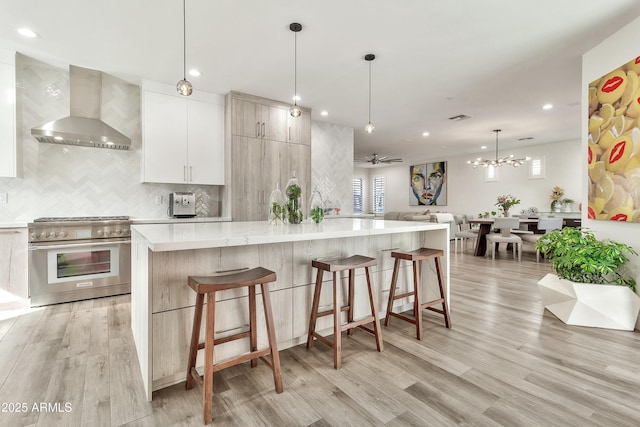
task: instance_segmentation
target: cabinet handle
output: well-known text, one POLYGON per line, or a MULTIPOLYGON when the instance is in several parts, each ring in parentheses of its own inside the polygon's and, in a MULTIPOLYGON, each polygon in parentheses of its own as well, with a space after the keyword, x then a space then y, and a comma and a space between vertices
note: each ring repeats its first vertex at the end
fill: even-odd
POLYGON ((288 142, 291 142, 291 126, 289 126, 288 129, 288 142))
POLYGON ((214 332, 217 334, 220 334, 229 332, 242 329, 245 328, 249 328, 249 324, 244 324, 244 325, 237 327, 219 331, 214 332))
POLYGON ((265 136, 265 123, 263 122, 261 126, 262 130, 262 135, 261 135, 263 139, 265 136))
POLYGON ((184 164, 183 169, 183 179, 186 183, 187 179, 186 164, 185 166, 184 164))
POLYGON ((190 176, 189 181, 193 182, 191 181, 193 181, 192 166, 189 167, 190 172, 190 176))
POLYGON ((242 271, 247 270, 250 268, 248 267, 240 267, 240 268, 224 270, 219 270, 215 271, 216 274, 227 273, 242 271))
POLYGON ((260 137, 260 122, 258 122, 260 121, 256 122, 255 131, 255 133, 256 137, 260 137))
POLYGON ((395 248, 382 249, 381 252, 390 251, 398 250, 400 248, 396 247, 393 247, 395 248))

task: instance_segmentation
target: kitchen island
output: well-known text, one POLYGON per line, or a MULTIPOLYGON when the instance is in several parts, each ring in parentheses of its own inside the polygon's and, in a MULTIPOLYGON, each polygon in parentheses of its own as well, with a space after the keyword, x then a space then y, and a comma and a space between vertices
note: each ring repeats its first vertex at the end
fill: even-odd
MULTIPOLYGON (((303 343, 306 339, 315 273, 311 267, 311 260, 317 258, 337 258, 358 254, 377 258, 378 264, 372 270, 378 309, 382 318, 385 314, 393 266, 391 250, 408 250, 424 247, 442 249, 446 253, 442 263, 447 295, 449 295, 449 224, 345 218, 326 221, 319 224, 270 225, 266 222, 239 222, 164 224, 141 224, 132 226, 132 277, 131 324, 147 398, 151 400, 153 391, 185 380, 195 300, 195 294, 187 285, 187 276, 223 274, 257 266, 261 266, 277 272, 277 281, 270 286, 279 350, 303 343)), ((246 289, 222 291, 216 296, 216 338, 236 333, 248 324, 248 309, 246 289)), ((425 298, 434 299, 439 292, 433 263, 424 263, 422 278, 425 298)), ((356 293, 355 318, 364 317, 368 306, 363 273, 356 274, 356 293)), ((219 361, 248 351, 248 343, 241 340, 217 346, 215 357, 219 361)), ((411 289, 412 277, 409 262, 400 271, 397 287, 401 290, 411 289)), ((259 346, 264 346, 266 341, 261 303, 258 304, 259 346)), ((319 319, 317 329, 322 332, 332 334, 329 316, 319 319)), ((400 299, 393 304, 402 310, 411 308, 409 299, 400 299)), ((324 290, 321 296, 321 306, 330 304, 331 292, 324 290)), ((202 366, 203 355, 199 355, 197 366, 202 366)))

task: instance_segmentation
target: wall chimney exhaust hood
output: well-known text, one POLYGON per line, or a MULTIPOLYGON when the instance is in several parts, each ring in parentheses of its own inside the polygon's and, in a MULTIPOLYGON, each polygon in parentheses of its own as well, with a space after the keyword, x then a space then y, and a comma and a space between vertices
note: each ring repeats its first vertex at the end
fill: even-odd
POLYGON ((131 145, 131 139, 100 120, 102 83, 102 72, 70 65, 70 116, 57 120, 52 121, 31 129, 31 133, 39 142, 86 146, 101 148, 128 150, 131 145))

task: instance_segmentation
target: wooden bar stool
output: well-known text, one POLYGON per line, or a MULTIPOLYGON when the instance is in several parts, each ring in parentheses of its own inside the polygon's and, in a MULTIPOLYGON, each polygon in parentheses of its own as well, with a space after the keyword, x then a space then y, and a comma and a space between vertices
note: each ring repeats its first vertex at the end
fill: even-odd
POLYGON ((249 270, 233 274, 218 276, 188 276, 188 285, 197 293, 192 334, 187 373, 186 389, 191 389, 195 381, 203 395, 204 413, 204 424, 212 423, 212 408, 213 374, 217 371, 251 360, 251 367, 256 367, 258 358, 270 366, 273 371, 276 392, 280 394, 283 390, 281 370, 268 287, 268 283, 276 281, 276 274, 268 269, 258 267, 249 270), (249 331, 217 339, 214 339, 215 325, 215 292, 243 287, 249 287, 249 331), (214 363, 214 346, 220 344, 248 337, 250 341, 250 352, 237 357, 214 363), (258 351, 257 344, 256 311, 256 285, 261 285, 269 347, 258 351), (205 367, 204 378, 198 374, 195 367, 197 350, 205 349, 205 367), (205 343, 199 343, 200 328, 205 294, 207 298, 206 329, 205 343), (263 357, 271 353, 271 363, 263 357))
POLYGON ((440 259, 444 254, 444 250, 425 248, 421 248, 416 250, 406 252, 402 251, 393 251, 390 256, 395 258, 394 266, 385 321, 385 326, 389 325, 391 315, 416 325, 416 334, 418 340, 422 340, 422 334, 423 330, 422 321, 422 311, 426 309, 443 314, 446 328, 450 328, 450 322, 446 296, 443 283, 440 259), (420 270, 421 272, 422 261, 430 258, 434 259, 436 268, 437 276, 440 292, 440 298, 423 303, 421 301, 420 270), (413 272, 413 290, 399 295, 395 294, 397 279, 401 260, 407 260, 412 262, 413 272), (409 297, 410 296, 414 297, 413 319, 392 311, 394 301, 401 298, 409 297), (432 307, 442 303, 442 309, 432 307))
POLYGON ((377 259, 359 255, 355 255, 347 258, 327 261, 312 260, 312 267, 317 269, 315 288, 310 318, 307 345, 307 349, 312 347, 314 337, 334 350, 334 368, 339 369, 341 365, 341 332, 346 330, 348 334, 352 334, 352 329, 358 327, 374 335, 378 352, 383 350, 383 344, 379 322, 378 313, 374 297, 369 268, 377 264, 377 259), (354 281, 356 268, 365 268, 371 315, 359 320, 354 320, 354 281), (318 312, 324 270, 333 273, 333 309, 322 312, 318 312), (334 327, 334 338, 332 342, 315 332, 317 317, 333 315, 334 327), (348 301, 346 306, 341 306, 341 287, 337 277, 337 272, 348 270, 349 277, 348 301), (347 311, 347 323, 342 325, 340 316, 342 311, 347 311), (373 322, 373 329, 364 325, 373 322))

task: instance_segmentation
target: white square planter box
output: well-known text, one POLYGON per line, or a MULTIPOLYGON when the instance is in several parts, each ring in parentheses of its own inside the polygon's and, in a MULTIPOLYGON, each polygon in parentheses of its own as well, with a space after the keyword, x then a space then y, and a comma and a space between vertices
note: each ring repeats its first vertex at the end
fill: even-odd
POLYGON ((640 298, 628 286, 575 283, 561 278, 554 274, 548 274, 537 283, 545 308, 565 323, 572 325, 634 331, 637 317, 640 310, 640 298))

